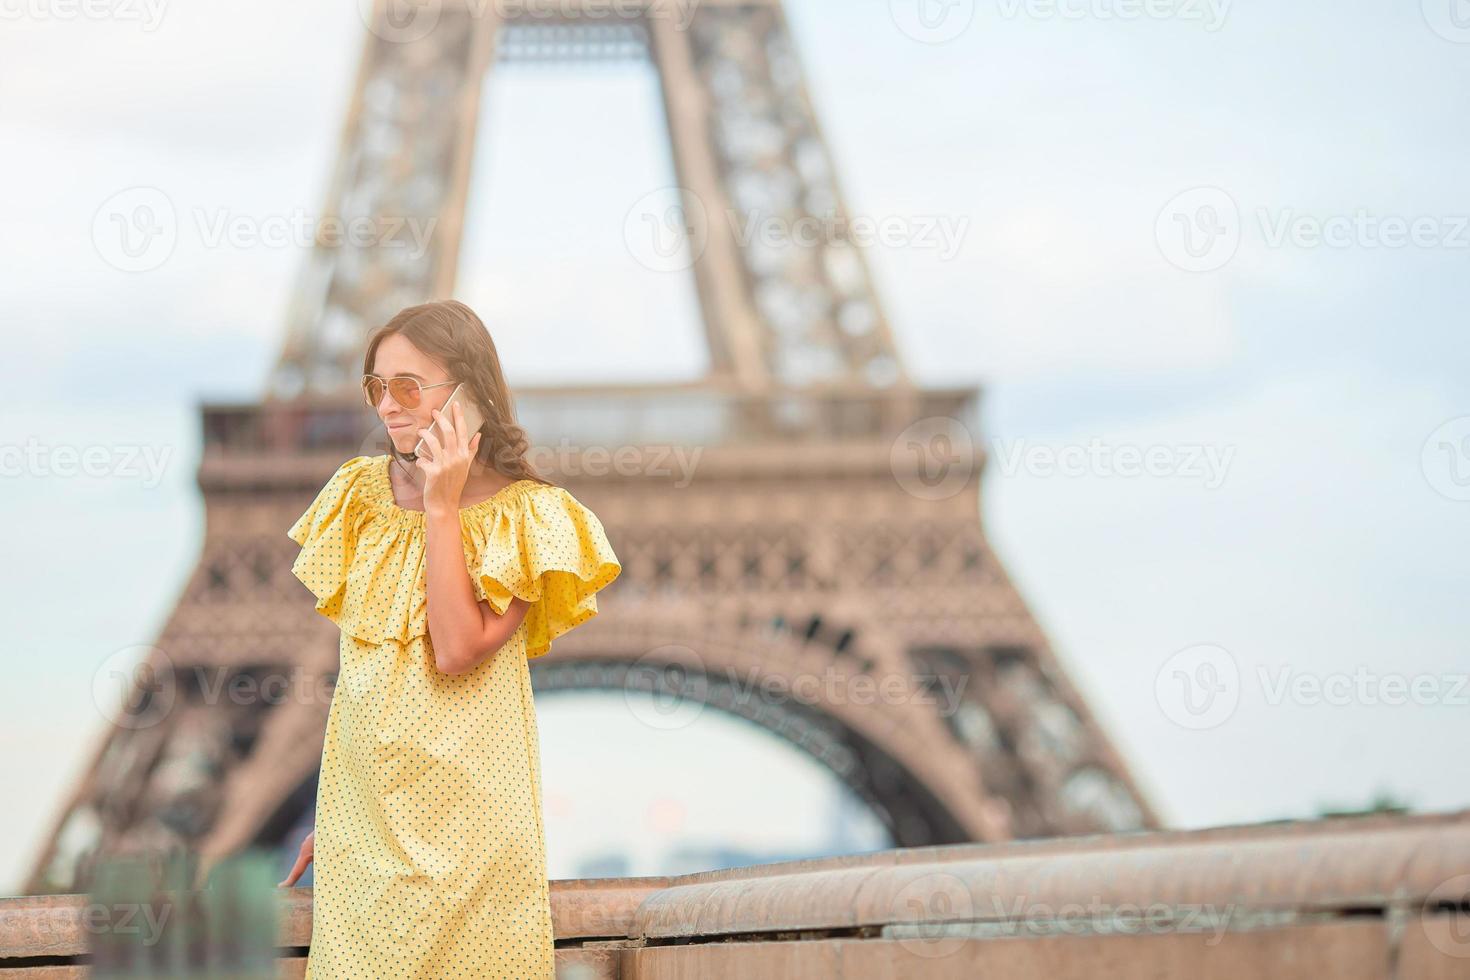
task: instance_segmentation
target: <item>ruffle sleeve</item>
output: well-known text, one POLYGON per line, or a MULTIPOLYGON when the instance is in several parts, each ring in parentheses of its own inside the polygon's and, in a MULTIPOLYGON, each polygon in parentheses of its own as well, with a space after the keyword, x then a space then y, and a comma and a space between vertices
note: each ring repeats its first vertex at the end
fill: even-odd
POLYGON ((530 602, 524 622, 526 655, 529 659, 549 652, 552 641, 598 613, 595 593, 617 579, 622 567, 597 516, 563 487, 535 484, 506 506, 468 524, 466 531, 471 552, 469 568, 477 599, 488 602, 497 614, 504 614, 515 596, 530 602))
POLYGON ((357 545, 357 527, 360 515, 360 479, 366 466, 371 465, 372 457, 358 456, 343 463, 323 487, 310 505, 286 532, 301 548, 290 571, 316 596, 315 610, 341 626, 350 568, 357 545))

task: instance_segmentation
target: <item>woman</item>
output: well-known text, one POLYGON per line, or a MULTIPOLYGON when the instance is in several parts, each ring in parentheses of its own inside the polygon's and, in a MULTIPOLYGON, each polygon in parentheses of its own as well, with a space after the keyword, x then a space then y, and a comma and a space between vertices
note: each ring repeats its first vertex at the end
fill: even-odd
POLYGON ((291 885, 314 859, 313 928, 307 980, 374 977, 439 978, 451 976, 553 978, 553 942, 541 807, 538 736, 527 659, 547 653, 552 640, 598 613, 594 594, 618 577, 620 565, 597 518, 565 489, 539 479, 525 458, 528 442, 515 420, 494 344, 480 319, 464 304, 445 300, 406 308, 372 335, 365 353, 364 393, 388 432, 393 452, 345 461, 287 533, 302 547, 292 571, 317 596, 316 609, 340 626, 340 668, 328 716, 314 826, 283 885, 291 885), (461 411, 439 411, 461 382, 487 419, 478 432, 467 432, 461 411), (417 459, 412 451, 422 435, 427 445, 417 459))

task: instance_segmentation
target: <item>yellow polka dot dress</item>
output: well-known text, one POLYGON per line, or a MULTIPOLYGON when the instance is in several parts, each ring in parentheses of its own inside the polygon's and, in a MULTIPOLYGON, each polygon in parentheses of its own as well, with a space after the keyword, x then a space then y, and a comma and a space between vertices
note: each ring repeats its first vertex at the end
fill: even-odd
POLYGON ((398 507, 388 478, 391 455, 353 457, 341 466, 287 533, 301 548, 291 570, 316 596, 316 610, 340 626, 340 667, 327 721, 316 808, 312 938, 306 973, 308 980, 468 977, 547 980, 554 978, 553 939, 542 820, 538 734, 527 660, 548 653, 552 640, 597 614, 596 594, 622 571, 598 518, 563 488, 524 479, 460 511, 464 556, 476 596, 502 615, 516 596, 531 604, 511 640, 465 675, 446 675, 436 668, 427 623, 425 513, 398 507))

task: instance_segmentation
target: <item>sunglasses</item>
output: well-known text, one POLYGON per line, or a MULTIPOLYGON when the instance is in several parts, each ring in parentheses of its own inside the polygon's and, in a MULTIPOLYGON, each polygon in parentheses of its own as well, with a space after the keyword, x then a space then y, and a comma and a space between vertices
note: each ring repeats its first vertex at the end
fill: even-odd
POLYGON ((423 385, 412 377, 402 376, 386 379, 368 373, 361 379, 365 399, 370 407, 376 409, 380 402, 385 387, 399 405, 409 410, 419 406, 424 390, 458 383, 450 381, 428 385, 423 385))

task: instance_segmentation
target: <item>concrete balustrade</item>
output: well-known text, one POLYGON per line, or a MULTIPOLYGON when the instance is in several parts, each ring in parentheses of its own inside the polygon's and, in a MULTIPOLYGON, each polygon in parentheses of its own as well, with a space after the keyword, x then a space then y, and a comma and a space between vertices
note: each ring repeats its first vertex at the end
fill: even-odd
MULTIPOLYGON (((552 881, 558 975, 565 980, 709 980, 794 977, 977 977, 1099 980, 1171 977, 1205 980, 1270 977, 1395 980, 1470 978, 1470 819, 1470 811, 1446 815, 1370 816, 1189 831, 904 849, 667 877, 552 881)), ((88 976, 87 895, 0 899, 0 979, 88 976)), ((278 976, 302 977, 311 930, 311 888, 279 889, 278 976)))

